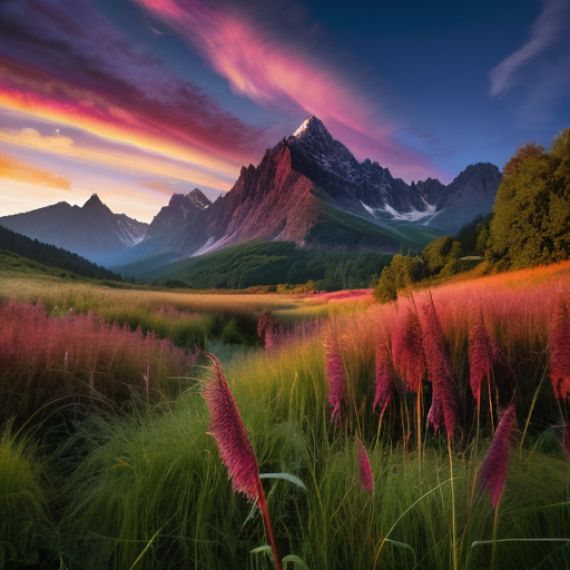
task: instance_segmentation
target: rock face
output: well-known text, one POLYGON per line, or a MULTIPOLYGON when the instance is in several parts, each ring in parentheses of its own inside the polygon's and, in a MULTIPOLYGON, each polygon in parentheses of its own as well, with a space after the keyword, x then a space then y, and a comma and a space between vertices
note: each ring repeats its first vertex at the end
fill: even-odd
POLYGON ((417 249, 441 233, 453 234, 476 217, 490 212, 501 177, 496 165, 476 164, 467 168, 448 186, 432 178, 410 184, 392 176, 389 170, 370 160, 359 162, 342 143, 334 139, 320 120, 313 116, 304 121, 294 133, 267 151, 258 166, 243 167, 233 188, 213 203, 198 189, 172 196, 168 205, 162 208, 148 227, 125 216, 113 214, 95 195, 81 208, 62 203, 24 214, 0 218, 0 224, 31 237, 69 249, 92 259, 107 261, 107 265, 117 266, 140 262, 158 264, 193 255, 199 255, 230 245, 249 240, 292 241, 300 245, 353 250, 372 249, 389 253, 417 249))
POLYGON ((114 214, 95 194, 81 207, 62 202, 43 208, 24 213, 0 218, 0 225, 34 239, 63 248, 95 261, 138 244, 144 239, 148 225, 133 219, 123 214, 114 214))
POLYGON ((392 176, 389 170, 370 160, 359 162, 342 143, 334 139, 320 120, 313 116, 305 121, 294 133, 267 151, 259 165, 244 167, 231 191, 207 208, 200 209, 188 224, 177 217, 178 230, 169 233, 168 247, 177 249, 181 255, 200 255, 228 245, 254 239, 294 241, 299 244, 345 248, 358 246, 392 252, 440 232, 454 233, 478 215, 490 211, 500 179, 499 169, 491 164, 480 164, 469 167, 447 186, 434 179, 409 184, 392 176))
POLYGON ((148 228, 145 239, 149 240, 158 239, 166 246, 170 245, 170 241, 176 236, 181 227, 185 226, 202 213, 206 209, 211 206, 211 201, 198 189, 196 188, 187 194, 174 194, 171 198, 167 206, 163 207, 154 218, 148 228))

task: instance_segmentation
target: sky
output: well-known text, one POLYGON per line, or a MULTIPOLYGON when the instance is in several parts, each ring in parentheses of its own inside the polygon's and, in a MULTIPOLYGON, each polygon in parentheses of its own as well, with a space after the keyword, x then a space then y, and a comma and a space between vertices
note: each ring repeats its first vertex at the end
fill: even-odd
POLYGON ((434 176, 447 183, 469 164, 488 160, 501 168, 520 145, 533 141, 548 147, 556 134, 570 122, 570 0, 467 1, 383 0, 351 3, 309 0, 0 0, 0 216, 29 210, 62 201, 80 205, 96 192, 112 209, 149 222, 171 195, 200 187, 211 199, 231 189, 243 165, 258 164, 265 150, 293 132, 306 117, 314 114, 360 159, 374 159, 408 182, 434 176))

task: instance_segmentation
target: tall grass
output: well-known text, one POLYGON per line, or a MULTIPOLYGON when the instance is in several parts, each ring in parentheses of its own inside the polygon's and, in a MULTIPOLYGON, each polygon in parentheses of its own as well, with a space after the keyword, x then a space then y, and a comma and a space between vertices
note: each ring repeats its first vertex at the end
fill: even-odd
MULTIPOLYGON (((335 346, 317 336, 233 359, 225 371, 262 471, 294 474, 304 482, 306 491, 286 480, 272 480, 266 490, 279 553, 294 552, 311 568, 470 569, 570 568, 570 465, 564 452, 568 401, 556 400, 549 380, 552 315, 561 302, 570 302, 570 263, 562 265, 450 284, 362 312, 334 315, 335 346), (516 445, 508 446, 511 461, 501 467, 500 476, 500 517, 487 493, 480 490, 482 463, 492 444, 501 410, 513 401, 520 428, 516 445), (409 388, 408 369, 418 376, 417 368, 395 365, 395 336, 411 313, 419 317, 423 340, 432 333, 431 342, 411 343, 426 354, 426 372, 409 388), (489 370, 484 369, 481 397, 490 404, 479 409, 470 382, 469 338, 475 324, 482 325, 497 349, 489 370), (424 430, 435 392, 446 431, 424 430), (382 381, 389 377, 391 390, 380 406, 375 406, 378 373, 382 381), (341 379, 343 388, 329 403, 331 380, 341 379), (340 429, 330 419, 336 402, 342 411, 340 429), (354 437, 359 436, 370 463, 355 451, 354 437), (377 367, 376 357, 385 358, 385 365, 377 367), (422 426, 422 439, 413 437, 422 426)), ((249 569, 272 568, 272 562, 257 548, 266 541, 248 499, 234 494, 208 429, 208 414, 195 382, 163 414, 137 409, 127 417, 95 418, 83 423, 52 462, 57 466, 68 448, 83 448, 74 467, 59 488, 58 530, 61 538, 52 552, 70 567, 101 568, 206 568, 249 569)))
POLYGON ((7 428, 0 440, 0 568, 9 567, 9 564, 26 565, 36 564, 40 559, 41 550, 55 549, 57 545, 53 543, 54 533, 47 512, 49 494, 46 489, 46 483, 43 472, 43 467, 36 458, 31 447, 21 440, 17 440, 7 428))
POLYGON ((187 373, 190 362, 189 356, 174 346, 170 340, 160 340, 152 333, 146 334, 116 325, 109 325, 92 315, 78 315, 71 313, 63 317, 48 316, 42 305, 8 303, 0 306, 0 423, 14 416, 21 423, 52 402, 53 409, 109 402, 119 404, 129 399, 135 390, 146 399, 156 399, 161 393, 168 392, 173 378, 178 378, 187 373))

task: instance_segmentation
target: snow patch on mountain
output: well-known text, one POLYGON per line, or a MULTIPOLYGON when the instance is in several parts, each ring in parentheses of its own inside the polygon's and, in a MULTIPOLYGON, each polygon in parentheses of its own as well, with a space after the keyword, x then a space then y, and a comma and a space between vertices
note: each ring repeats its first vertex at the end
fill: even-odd
POLYGON ((387 203, 382 208, 374 208, 367 204, 361 200, 360 203, 367 212, 376 218, 381 214, 389 214, 393 220, 400 221, 415 222, 427 218, 432 219, 436 211, 436 206, 425 202, 426 209, 422 210, 412 209, 408 211, 400 212, 387 203))

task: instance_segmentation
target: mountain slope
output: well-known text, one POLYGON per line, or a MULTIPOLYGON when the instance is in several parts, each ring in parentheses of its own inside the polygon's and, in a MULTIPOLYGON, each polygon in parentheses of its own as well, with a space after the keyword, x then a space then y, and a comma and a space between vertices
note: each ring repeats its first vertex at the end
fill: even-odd
POLYGON ((24 213, 0 218, 0 225, 31 238, 77 253, 92 260, 100 260, 106 256, 125 249, 142 241, 148 226, 123 214, 117 215, 101 202, 97 195, 93 195, 82 207, 71 205, 65 202, 24 213))
POLYGON ((0 226, 0 249, 3 253, 5 260, 25 259, 40 263, 44 266, 66 270, 85 277, 97 279, 121 279, 118 275, 94 264, 76 254, 69 252, 58 247, 42 243, 12 231, 0 226))
POLYGON ((184 259, 161 269, 149 271, 145 264, 140 264, 138 278, 189 286, 195 288, 243 288, 256 285, 301 284, 313 280, 317 289, 331 289, 368 287, 391 257, 378 252, 362 253, 356 256, 351 252, 326 252, 309 248, 302 248, 290 241, 276 241, 272 242, 252 241, 224 248, 206 255, 184 259))
POLYGON ((291 241, 301 246, 331 249, 370 250, 392 253, 419 249, 442 232, 455 232, 474 217, 490 210, 500 175, 498 169, 491 165, 477 165, 470 167, 447 186, 433 179, 410 185, 392 176, 388 169, 368 160, 359 162, 342 143, 334 139, 319 118, 310 117, 292 134, 267 151, 259 165, 244 167, 232 189, 211 205, 193 213, 191 219, 175 218, 175 222, 165 228, 159 222, 160 213, 152 224, 145 241, 132 252, 145 252, 156 260, 159 253, 166 260, 201 255, 232 245, 251 240, 291 241))

